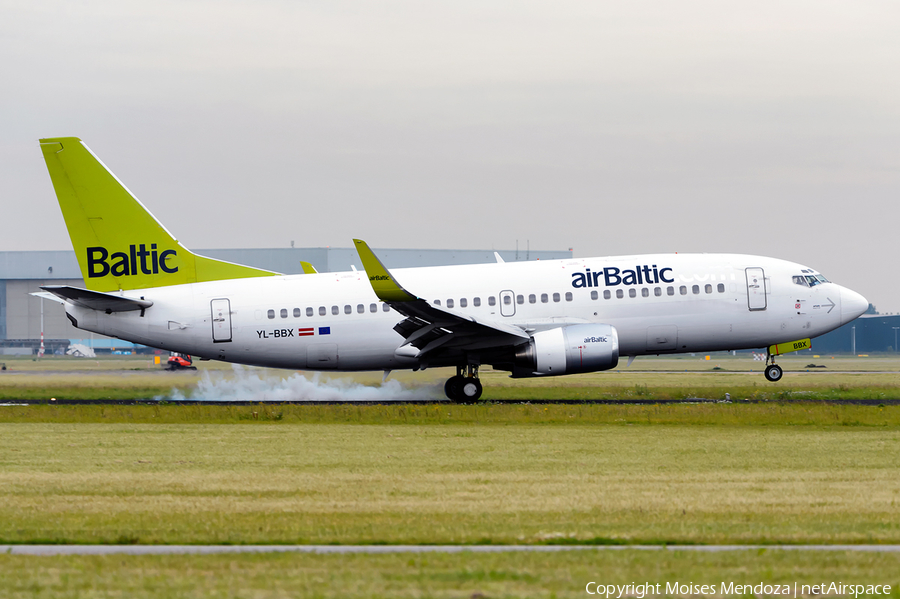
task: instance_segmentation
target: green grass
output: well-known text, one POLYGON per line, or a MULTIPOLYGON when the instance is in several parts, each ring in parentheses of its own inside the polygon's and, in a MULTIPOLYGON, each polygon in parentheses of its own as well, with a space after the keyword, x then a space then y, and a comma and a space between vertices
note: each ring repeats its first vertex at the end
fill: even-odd
POLYGON ((722 582, 740 584, 818 584, 824 581, 891 585, 892 597, 900 596, 900 557, 896 554, 768 550, 704 554, 681 551, 576 551, 553 554, 461 554, 329 555, 285 554, 185 556, 57 556, 44 558, 0 555, 0 591, 5 598, 87 599, 112 597, 147 598, 229 597, 261 599, 292 597, 331 598, 542 598, 583 598, 588 581, 622 585, 637 582, 659 583, 664 592, 667 582, 715 584, 718 597, 722 582))
POLYGON ((232 423, 255 424, 271 423, 456 425, 461 424, 491 425, 542 424, 569 425, 655 425, 659 424, 753 426, 799 425, 821 427, 867 427, 890 428, 900 427, 900 405, 868 406, 802 403, 706 403, 671 405, 649 403, 640 405, 554 404, 519 404, 483 402, 475 405, 440 403, 416 405, 391 404, 369 405, 343 405, 258 403, 250 405, 172 404, 146 405, 16 405, 0 407, 0 423, 76 423, 223 424, 232 423))
MULTIPOLYGON (((510 379, 506 373, 483 369, 484 401, 575 400, 659 401, 697 398, 724 399, 727 392, 733 400, 768 401, 803 400, 883 400, 900 398, 900 358, 890 357, 821 359, 784 357, 781 361, 786 370, 785 379, 775 384, 765 381, 761 373, 763 364, 743 357, 716 355, 713 362, 690 356, 638 359, 631 367, 584 375, 528 379, 510 379), (829 369, 805 369, 810 361, 828 364, 829 369)), ((206 373, 227 380, 241 377, 229 365, 217 362, 196 362, 199 372, 166 373, 148 357, 113 356, 94 360, 60 357, 37 360, 17 358, 7 361, 8 371, 0 373, 0 401, 37 400, 132 400, 171 396, 174 389, 188 397, 206 373)), ((436 390, 451 373, 448 369, 435 369, 423 373, 397 372, 391 375, 410 389, 422 388, 422 399, 428 399, 441 392, 436 390)), ((376 387, 381 384, 381 373, 356 373, 352 374, 325 374, 324 378, 336 378, 376 387)), ((247 368, 242 372, 277 381, 294 375, 293 371, 247 368)))
MULTIPOLYGON (((803 426, 722 424, 710 406, 678 406, 706 410, 696 425, 657 424, 636 418, 611 424, 565 423, 566 412, 520 405, 534 422, 451 422, 442 405, 426 424, 342 424, 244 421, 251 424, 63 424, 9 423, 0 425, 0 542, 179 543, 715 543, 900 542, 900 437, 895 410, 868 408, 871 415, 889 414, 885 422, 853 420, 803 426)), ((458 414, 490 414, 491 408, 460 406, 458 414)), ((740 418, 739 409, 726 418, 740 418)))
MULTIPOLYGON (((562 398, 645 399, 646 405, 451 405, 53 406, 0 407, 0 543, 507 543, 526 544, 900 542, 900 407, 786 404, 778 400, 893 397, 899 385, 896 358, 825 360, 829 370, 870 371, 867 375, 792 372, 808 362, 783 363, 789 372, 777 386, 762 382, 757 363, 717 355, 712 362, 688 358, 637 360, 632 369, 557 379, 508 380, 503 373, 484 372, 490 399, 562 398), (736 404, 651 405, 656 398, 723 397, 728 391, 736 404), (644 369, 690 371, 664 375, 644 369), (769 403, 745 404, 740 399, 773 400, 769 403)), ((900 595, 900 555, 766 550, 716 554, 602 549, 558 554, 362 555, 69 556, 39 557, 0 555, 0 597, 583 597, 585 582, 687 581, 751 583, 835 580, 892 584, 894 597, 900 595)), ((0 375, 0 398, 47 397, 141 398, 193 387, 198 375, 161 373, 145 360, 118 358, 86 367, 86 360, 6 361, 11 370, 0 375)), ((448 373, 430 370, 425 373, 394 373, 407 385, 434 385, 448 373)), ((378 373, 351 375, 358 383, 378 385, 378 373)), ((228 377, 229 365, 199 363, 228 377)), ((266 377, 290 376, 291 372, 265 371, 266 377)))
MULTIPOLYGON (((900 399, 900 373, 841 374, 837 373, 788 373, 780 383, 769 383, 758 373, 701 373, 610 372, 538 379, 510 379, 505 373, 486 371, 482 376, 485 388, 484 401, 574 400, 605 400, 638 401, 681 400, 693 398, 724 399, 727 392, 733 401, 836 400, 869 400, 900 399)), ((151 399, 155 397, 169 397, 175 388, 188 397, 203 377, 197 373, 174 373, 153 370, 137 371, 74 373, 45 373, 39 372, 0 375, 0 401, 65 399, 70 400, 108 399, 113 400, 151 399)), ((434 397, 434 389, 448 374, 445 369, 423 373, 397 373, 393 376, 410 388, 423 388, 422 399, 434 397)), ((381 374, 363 373, 350 375, 326 375, 325 378, 347 379, 365 385, 380 386, 381 374)), ((252 373, 277 381, 295 373, 253 368, 252 373)), ((228 371, 222 371, 212 375, 228 380, 240 376, 228 371)))

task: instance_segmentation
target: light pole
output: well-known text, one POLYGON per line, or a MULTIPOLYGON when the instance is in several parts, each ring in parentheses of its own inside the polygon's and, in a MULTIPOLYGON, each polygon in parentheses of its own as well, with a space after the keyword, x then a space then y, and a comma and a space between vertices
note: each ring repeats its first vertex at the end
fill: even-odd
POLYGON ((38 357, 42 359, 44 355, 45 351, 44 340, 44 298, 40 297, 40 327, 41 329, 40 333, 41 337, 39 350, 38 357))
POLYGON ((898 333, 897 332, 900 327, 892 327, 893 330, 895 335, 895 341, 894 346, 895 354, 898 350, 898 345, 897 341, 898 337, 898 333))

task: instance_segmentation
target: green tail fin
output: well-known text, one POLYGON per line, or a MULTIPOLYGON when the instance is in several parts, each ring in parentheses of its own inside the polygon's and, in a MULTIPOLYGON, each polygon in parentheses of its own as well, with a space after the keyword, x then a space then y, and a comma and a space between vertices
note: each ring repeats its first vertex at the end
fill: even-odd
POLYGON ((230 279, 278 275, 273 272, 235 264, 196 255, 181 245, 77 137, 40 139, 41 147, 49 172, 87 288, 96 291, 116 291, 230 279))

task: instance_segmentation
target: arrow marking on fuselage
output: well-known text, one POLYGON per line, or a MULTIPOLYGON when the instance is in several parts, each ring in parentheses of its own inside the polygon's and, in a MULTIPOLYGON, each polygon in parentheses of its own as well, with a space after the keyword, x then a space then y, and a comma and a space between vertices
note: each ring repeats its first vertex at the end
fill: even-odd
POLYGON ((831 303, 827 304, 817 304, 812 307, 816 309, 827 307, 829 308, 827 312, 828 313, 830 313, 836 305, 830 298, 825 298, 831 303))

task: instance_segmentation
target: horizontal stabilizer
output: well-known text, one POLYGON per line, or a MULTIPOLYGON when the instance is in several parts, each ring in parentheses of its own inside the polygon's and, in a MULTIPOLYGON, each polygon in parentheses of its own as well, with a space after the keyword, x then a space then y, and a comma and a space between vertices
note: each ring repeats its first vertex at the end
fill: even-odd
POLYGON ((153 305, 152 301, 125 297, 117 295, 67 286, 57 286, 50 285, 40 287, 45 291, 79 306, 109 313, 116 312, 143 310, 153 305))
POLYGON ((66 299, 62 298, 51 293, 44 291, 39 292, 32 292, 28 294, 30 295, 45 300, 56 302, 62 304, 66 304, 66 299))

